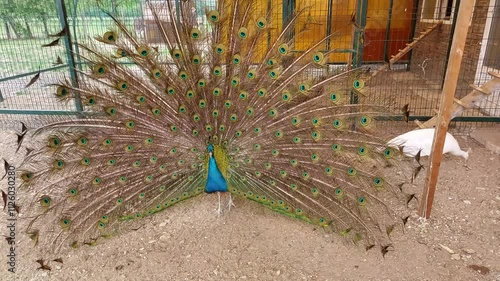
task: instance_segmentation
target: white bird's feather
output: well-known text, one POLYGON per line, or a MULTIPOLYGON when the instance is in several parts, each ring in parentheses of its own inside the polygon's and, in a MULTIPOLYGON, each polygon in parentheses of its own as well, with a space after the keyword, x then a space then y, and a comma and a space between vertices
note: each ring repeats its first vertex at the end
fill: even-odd
MULTIPOLYGON (((389 141, 387 145, 394 147, 401 147, 403 150, 403 152, 406 156, 415 157, 420 150, 420 156, 429 156, 432 148, 432 144, 435 130, 433 127, 428 129, 423 129, 415 130, 405 133, 394 138, 389 141)), ((443 154, 448 153, 457 156, 463 157, 467 160, 469 151, 462 151, 457 141, 451 134, 447 132, 444 146, 443 150, 443 154)))

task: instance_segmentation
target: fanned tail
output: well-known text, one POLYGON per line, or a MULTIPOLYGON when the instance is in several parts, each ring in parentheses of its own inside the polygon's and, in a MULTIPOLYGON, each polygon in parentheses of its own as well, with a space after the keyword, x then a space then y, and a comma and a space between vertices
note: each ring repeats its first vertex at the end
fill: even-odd
POLYGON ((332 229, 355 240, 365 239, 368 248, 377 243, 386 247, 388 236, 394 225, 405 219, 406 196, 400 187, 404 179, 394 185, 389 180, 397 175, 393 170, 407 167, 399 151, 386 145, 387 138, 376 124, 378 119, 396 117, 387 106, 372 104, 351 104, 352 95, 363 87, 363 68, 347 71, 327 65, 328 58, 334 51, 323 51, 325 41, 336 39, 332 34, 302 50, 295 47, 295 36, 309 32, 308 24, 299 20, 309 8, 295 12, 283 27, 272 15, 271 11, 257 7, 253 0, 219 1, 218 9, 206 11, 209 27, 199 26, 191 13, 191 1, 181 1, 180 15, 169 0, 160 10, 155 1, 147 3, 164 44, 153 46, 138 38, 112 15, 117 27, 96 38, 99 43, 79 46, 90 66, 78 88, 65 81, 54 86, 54 93, 64 102, 79 96, 86 108, 82 118, 53 123, 36 131, 40 147, 27 157, 21 177, 33 200, 29 208, 32 219, 27 231, 43 248, 57 252, 63 248, 95 243, 99 239, 119 232, 122 222, 148 216, 205 191, 208 172, 207 144, 213 145, 217 168, 227 182, 230 192, 263 204, 278 212, 332 229))

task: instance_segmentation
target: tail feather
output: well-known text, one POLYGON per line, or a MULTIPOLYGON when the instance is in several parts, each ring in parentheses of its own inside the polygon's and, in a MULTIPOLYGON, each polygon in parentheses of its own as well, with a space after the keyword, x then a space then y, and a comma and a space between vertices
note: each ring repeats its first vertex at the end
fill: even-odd
POLYGON ((63 101, 69 101, 77 95, 84 101, 85 111, 82 118, 53 123, 35 131, 40 147, 27 157, 21 177, 32 199, 30 210, 32 221, 27 229, 43 248, 55 251, 84 244, 93 244, 101 238, 121 232, 127 221, 148 216, 204 191, 208 173, 209 154, 206 145, 213 145, 217 168, 228 183, 229 192, 257 202, 286 215, 332 229, 357 241, 363 238, 370 247, 375 243, 387 245, 389 229, 406 217, 406 196, 399 187, 407 178, 391 183, 398 169, 406 170, 407 164, 398 150, 387 146, 385 133, 376 124, 380 116, 389 119, 398 115, 382 104, 350 104, 352 93, 363 88, 364 69, 332 72, 326 62, 333 51, 320 51, 326 41, 336 39, 332 34, 302 50, 296 48, 294 38, 311 30, 302 20, 310 7, 297 11, 281 29, 270 10, 259 10, 254 1, 219 1, 218 9, 206 11, 209 28, 199 27, 191 14, 191 1, 182 1, 179 15, 169 0, 163 7, 166 13, 161 15, 155 2, 147 1, 163 43, 155 47, 138 38, 112 15, 117 27, 96 38, 99 43, 79 45, 91 67, 78 87, 73 87, 67 80, 55 85, 55 94, 63 101), (320 72, 322 77, 311 75, 320 72))

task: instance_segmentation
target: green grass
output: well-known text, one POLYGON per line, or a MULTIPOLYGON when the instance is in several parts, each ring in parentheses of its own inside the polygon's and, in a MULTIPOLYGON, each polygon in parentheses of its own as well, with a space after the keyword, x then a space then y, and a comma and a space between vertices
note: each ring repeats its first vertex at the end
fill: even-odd
MULTIPOLYGON (((30 27, 35 38, 31 39, 7 39, 6 29, 1 24, 0 33, 0 78, 8 77, 38 70, 51 67, 59 55, 66 64, 67 60, 66 46, 61 38, 59 46, 42 48, 41 46, 50 42, 56 38, 47 36, 41 22, 30 22, 30 27)), ((92 38, 105 32, 113 28, 113 21, 109 18, 103 18, 102 20, 98 17, 87 18, 78 18, 76 30, 76 40, 73 34, 73 44, 78 42, 85 43, 90 42, 92 38)), ((53 18, 47 20, 49 33, 57 33, 62 29, 58 19, 53 18)), ((133 25, 134 19, 125 19, 124 21, 127 26, 133 29, 133 25)), ((70 32, 73 33, 73 22, 70 18, 70 32)), ((11 35, 15 38, 15 34, 11 31, 11 35)))

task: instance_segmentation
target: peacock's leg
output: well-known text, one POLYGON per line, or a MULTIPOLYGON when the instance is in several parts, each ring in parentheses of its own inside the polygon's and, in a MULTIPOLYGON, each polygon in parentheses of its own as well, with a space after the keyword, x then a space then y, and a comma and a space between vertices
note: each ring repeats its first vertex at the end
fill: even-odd
POLYGON ((231 206, 236 207, 234 203, 233 202, 232 195, 233 194, 229 193, 229 200, 227 205, 228 209, 229 212, 231 210, 231 206))
POLYGON ((221 197, 220 192, 216 192, 218 196, 218 207, 216 211, 218 217, 220 217, 222 213, 221 202, 221 197))

